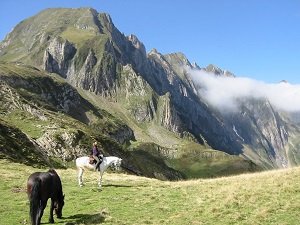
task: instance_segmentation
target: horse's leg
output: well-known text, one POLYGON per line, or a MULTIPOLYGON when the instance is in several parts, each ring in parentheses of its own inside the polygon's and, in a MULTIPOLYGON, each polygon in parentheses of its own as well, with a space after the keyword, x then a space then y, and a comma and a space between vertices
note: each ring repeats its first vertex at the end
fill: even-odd
POLYGON ((40 204, 35 214, 34 220, 32 224, 35 225, 41 224, 40 223, 41 218, 40 215, 41 206, 40 204))
POLYGON ((50 223, 54 223, 53 215, 54 203, 53 199, 51 199, 50 211, 49 222, 50 223))
POLYGON ((47 204, 47 200, 45 201, 41 201, 41 203, 38 214, 36 215, 38 215, 37 218, 37 223, 35 224, 40 224, 41 219, 43 215, 44 210, 47 204))
POLYGON ((81 168, 79 168, 78 179, 79 186, 82 187, 83 185, 82 179, 83 171, 85 171, 81 168))
POLYGON ((100 174, 99 179, 98 186, 101 187, 102 178, 104 171, 102 170, 100 170, 100 174))

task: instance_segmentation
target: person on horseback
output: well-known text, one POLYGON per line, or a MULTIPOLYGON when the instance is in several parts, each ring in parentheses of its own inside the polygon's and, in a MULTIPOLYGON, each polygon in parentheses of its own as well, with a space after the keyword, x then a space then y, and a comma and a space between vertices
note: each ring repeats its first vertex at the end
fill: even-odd
POLYGON ((98 148, 98 144, 99 143, 95 142, 94 141, 93 146, 92 156, 96 161, 97 162, 94 170, 97 171, 95 170, 100 170, 99 167, 100 164, 102 160, 103 156, 98 148))

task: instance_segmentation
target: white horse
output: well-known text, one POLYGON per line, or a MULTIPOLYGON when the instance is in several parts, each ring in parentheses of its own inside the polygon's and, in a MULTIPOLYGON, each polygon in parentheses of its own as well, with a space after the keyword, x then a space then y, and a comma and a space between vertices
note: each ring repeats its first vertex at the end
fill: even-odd
MULTIPOLYGON (((112 167, 116 170, 119 170, 121 166, 121 163, 122 159, 114 156, 109 156, 111 157, 103 157, 103 160, 100 165, 100 175, 99 179, 98 186, 101 187, 101 183, 103 174, 106 169, 110 166, 114 166, 112 167)), ((82 176, 85 169, 94 170, 96 165, 94 164, 90 164, 90 157, 84 156, 85 157, 80 157, 76 159, 76 165, 79 170, 78 176, 78 180, 79 186, 83 187, 82 176)))

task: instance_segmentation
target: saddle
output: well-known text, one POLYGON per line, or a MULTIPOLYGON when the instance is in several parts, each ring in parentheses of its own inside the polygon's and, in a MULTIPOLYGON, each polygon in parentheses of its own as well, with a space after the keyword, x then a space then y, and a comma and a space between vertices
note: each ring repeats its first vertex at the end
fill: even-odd
POLYGON ((92 157, 90 155, 89 159, 89 163, 92 164, 96 164, 96 160, 92 157))
MULTIPOLYGON (((89 156, 89 163, 92 164, 96 164, 97 161, 91 156, 89 156)), ((103 159, 102 157, 99 157, 100 162, 99 165, 102 163, 103 159)))

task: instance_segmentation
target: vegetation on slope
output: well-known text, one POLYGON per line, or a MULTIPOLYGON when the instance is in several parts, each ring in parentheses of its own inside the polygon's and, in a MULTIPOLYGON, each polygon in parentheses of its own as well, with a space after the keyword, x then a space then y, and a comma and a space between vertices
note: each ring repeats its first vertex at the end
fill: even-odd
POLYGON ((26 135, 16 128, 11 126, 0 118, 0 159, 8 159, 13 162, 24 163, 22 164, 29 165, 35 167, 43 167, 48 166, 51 164, 47 162, 47 158, 40 152, 36 150, 33 144, 26 135))

